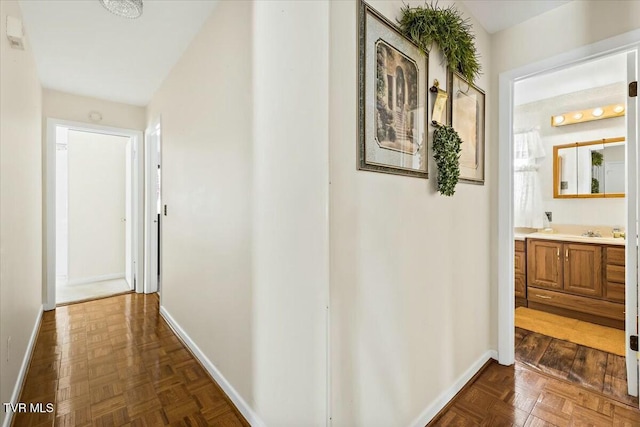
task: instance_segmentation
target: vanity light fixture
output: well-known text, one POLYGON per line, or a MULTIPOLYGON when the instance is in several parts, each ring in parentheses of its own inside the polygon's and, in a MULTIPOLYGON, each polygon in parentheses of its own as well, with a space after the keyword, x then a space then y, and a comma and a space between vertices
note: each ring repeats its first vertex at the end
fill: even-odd
POLYGON ((605 106, 563 113, 564 114, 553 115, 551 118, 551 125, 555 127, 581 123, 590 121, 610 118, 624 116, 625 112, 625 107, 621 104, 614 104, 605 106))
POLYGON ((126 18, 133 19, 137 18, 141 16, 143 11, 143 0, 98 0, 107 10, 116 15, 126 18))

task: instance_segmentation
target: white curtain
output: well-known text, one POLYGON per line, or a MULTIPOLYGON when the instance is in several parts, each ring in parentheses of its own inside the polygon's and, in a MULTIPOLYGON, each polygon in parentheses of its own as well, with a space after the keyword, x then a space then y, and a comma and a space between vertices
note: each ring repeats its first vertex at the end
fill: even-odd
POLYGON ((544 210, 542 204, 541 188, 538 171, 540 162, 546 157, 538 130, 534 129, 523 132, 515 132, 514 137, 514 227, 543 228, 544 210))

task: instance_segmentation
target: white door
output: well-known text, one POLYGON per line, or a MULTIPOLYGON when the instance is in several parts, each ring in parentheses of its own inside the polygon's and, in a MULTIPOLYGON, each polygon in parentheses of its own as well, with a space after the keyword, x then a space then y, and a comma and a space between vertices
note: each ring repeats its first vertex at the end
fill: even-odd
MULTIPOLYGON (((632 336, 638 337, 638 303, 639 299, 638 288, 638 203, 638 171, 639 161, 637 145, 638 137, 638 98, 629 96, 627 100, 626 114, 627 132, 627 154, 626 158, 628 163, 626 184, 627 206, 626 279, 625 302, 626 361, 628 388, 628 394, 638 397, 638 352, 631 349, 630 342, 632 336)), ((627 54, 627 80, 629 84, 638 80, 638 53, 636 49, 627 54)))
POLYGON ((159 173, 160 163, 160 143, 161 137, 159 120, 156 124, 147 129, 145 137, 145 153, 146 163, 145 167, 146 175, 145 234, 146 237, 145 242, 146 246, 145 255, 145 280, 144 293, 158 292, 159 288, 159 244, 160 238, 159 234, 160 218, 160 177, 159 173))

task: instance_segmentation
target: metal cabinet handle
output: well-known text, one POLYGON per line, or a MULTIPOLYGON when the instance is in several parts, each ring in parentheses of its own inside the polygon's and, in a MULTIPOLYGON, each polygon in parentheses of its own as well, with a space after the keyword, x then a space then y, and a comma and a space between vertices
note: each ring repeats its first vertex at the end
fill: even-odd
POLYGON ((552 299, 552 297, 550 296, 548 296, 536 294, 535 296, 542 299, 552 299))
POLYGON ((560 248, 557 248, 557 256, 559 259, 560 255, 560 248))
POLYGON ((569 248, 565 249, 565 258, 567 262, 569 259, 569 253, 568 249, 569 248))

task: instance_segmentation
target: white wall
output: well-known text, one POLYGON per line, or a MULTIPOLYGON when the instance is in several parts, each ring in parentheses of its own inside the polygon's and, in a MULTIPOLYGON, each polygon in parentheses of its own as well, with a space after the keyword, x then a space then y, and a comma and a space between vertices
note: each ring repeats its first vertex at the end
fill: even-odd
POLYGON ((168 209, 168 216, 162 218, 162 276, 161 303, 247 402, 252 403, 254 399, 253 369, 254 365, 252 267, 252 195, 253 153, 252 37, 253 7, 250 2, 220 2, 154 96, 148 107, 149 124, 162 114, 162 198, 168 209))
POLYGON ((324 425, 326 421, 326 375, 328 279, 328 36, 329 2, 220 2, 190 46, 156 94, 148 108, 149 122, 162 115, 163 201, 168 207, 168 216, 163 218, 163 253, 162 305, 263 422, 275 426, 324 425))
POLYGON ((68 247, 69 251, 68 280, 72 282, 113 275, 124 275, 125 269, 125 199, 125 168, 126 144, 129 138, 88 132, 68 131, 68 247))
MULTIPOLYGON (((334 426, 408 426, 486 352, 496 346, 491 339, 491 308, 492 294, 489 273, 490 188, 496 183, 491 171, 495 163, 492 159, 493 142, 492 133, 487 131, 486 185, 458 184, 454 197, 442 197, 436 191, 436 168, 429 148, 429 180, 425 180, 356 170, 358 89, 357 84, 357 1, 331 2, 330 59, 330 112, 331 342, 331 386, 332 422, 334 426)), ((489 37, 477 22, 473 22, 484 70, 477 86, 488 89, 491 74, 489 37)), ((439 54, 433 51, 429 61, 428 86, 436 77, 445 88, 446 72, 439 54)), ((393 21, 398 17, 402 2, 374 1, 371 5, 393 21)), ((493 110, 487 109, 486 123, 491 123, 493 110)), ((487 91, 487 104, 494 94, 487 91)), ((439 6, 445 7, 450 3, 440 1, 439 6)))
MULTIPOLYGON (((620 117, 564 126, 552 127, 550 121, 552 116, 572 111, 619 103, 625 104, 626 82, 614 84, 517 106, 514 111, 514 125, 516 129, 538 126, 546 155, 540 166, 539 173, 542 190, 544 211, 551 211, 553 215, 553 223, 560 224, 593 225, 602 225, 623 227, 626 222, 625 198, 579 199, 553 199, 553 146, 609 138, 626 136, 625 117, 620 117)), ((519 90, 516 83, 515 91, 519 90)))
POLYGON ((105 126, 137 130, 144 130, 146 126, 146 107, 136 106, 66 93, 49 89, 43 89, 43 117, 86 123, 90 123, 105 126), (90 112, 99 112, 102 116, 102 120, 98 121, 92 121, 89 117, 90 112))
MULTIPOLYGON (((42 299, 41 269, 42 265, 41 225, 42 217, 41 124, 42 92, 28 39, 24 51, 11 49, 5 36, 7 15, 20 18, 21 12, 17 1, 0 1, 0 110, 0 355, 0 402, 10 402, 19 371, 35 321, 41 309, 42 299), (11 340, 10 348, 6 349, 9 336, 11 340), (7 362, 7 350, 11 358, 7 362)), ((0 410, 0 425, 6 416, 4 410, 0 410)))
POLYGON ((254 389, 257 411, 269 426, 325 426, 327 417, 327 314, 329 283, 329 130, 329 2, 257 1, 254 7, 254 144, 253 159, 254 171, 253 274, 254 290, 254 389))

